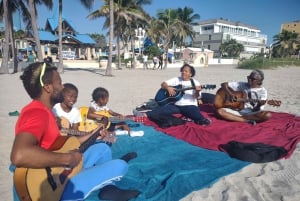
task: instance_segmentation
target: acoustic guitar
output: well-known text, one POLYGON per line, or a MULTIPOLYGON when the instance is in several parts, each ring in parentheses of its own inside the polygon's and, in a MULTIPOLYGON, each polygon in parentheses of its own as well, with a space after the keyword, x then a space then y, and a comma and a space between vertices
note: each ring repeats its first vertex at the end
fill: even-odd
MULTIPOLYGON (((216 109, 223 108, 230 108, 236 110, 241 110, 244 108, 244 104, 247 102, 257 103, 259 100, 255 99, 249 99, 247 95, 248 94, 243 91, 235 91, 231 89, 230 88, 230 92, 237 98, 233 99, 232 99, 230 95, 222 88, 221 88, 217 91, 214 102, 214 106, 216 109)), ((281 105, 281 101, 279 100, 267 100, 266 102, 268 105, 275 106, 279 107, 281 105)))
MULTIPOLYGON (((13 178, 16 191, 21 201, 59 201, 64 190, 66 184, 70 177, 75 175, 82 170, 82 160, 77 166, 72 169, 63 167, 32 168, 16 168, 14 174, 13 178)), ((62 153, 66 153, 77 148, 79 152, 83 153, 89 146, 93 144, 103 129, 103 124, 93 131, 93 133, 90 138, 80 145, 80 144, 76 137, 60 136, 51 147, 50 150, 55 152, 62 153)))
MULTIPOLYGON (((176 85, 178 86, 174 86, 175 90, 175 94, 174 96, 170 96, 167 90, 165 89, 160 88, 156 94, 155 96, 155 100, 160 106, 169 104, 174 103, 179 100, 181 99, 184 94, 184 91, 188 90, 195 89, 195 86, 189 87, 184 87, 181 85, 176 85)), ((204 89, 215 89, 216 87, 216 85, 208 84, 204 85, 201 85, 201 88, 204 89)))
MULTIPOLYGON (((59 117, 61 123, 60 124, 60 132, 62 136, 82 136, 92 133, 90 132, 81 131, 70 128, 70 124, 69 120, 64 117, 59 117)), ((108 134, 103 138, 101 138, 102 143, 103 142, 111 145, 111 144, 116 142, 117 138, 115 134, 115 133, 112 132, 108 134)))
MULTIPOLYGON (((96 120, 88 119, 87 117, 87 113, 89 108, 86 106, 84 106, 80 108, 80 110, 82 119, 82 123, 81 121, 78 129, 81 131, 88 132, 89 132, 93 130, 97 127, 99 122, 95 121, 96 120)), ((102 110, 95 113, 105 117, 107 121, 107 128, 109 127, 111 122, 118 122, 122 121, 131 120, 137 122, 143 123, 144 122, 146 117, 138 117, 133 115, 129 115, 125 116, 126 117, 122 119, 118 117, 111 116, 109 112, 107 111, 102 110)))

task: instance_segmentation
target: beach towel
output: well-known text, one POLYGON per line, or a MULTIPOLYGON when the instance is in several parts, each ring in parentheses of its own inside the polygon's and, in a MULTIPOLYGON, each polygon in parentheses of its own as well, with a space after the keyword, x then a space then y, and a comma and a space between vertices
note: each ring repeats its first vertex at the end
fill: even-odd
MULTIPOLYGON (((113 155, 113 158, 119 158, 128 152, 135 151, 138 156, 129 162, 129 166, 127 174, 120 181, 115 184, 122 189, 136 189, 142 192, 137 198, 131 200, 140 201, 172 201, 179 200, 193 191, 201 189, 210 186, 224 176, 235 172, 246 166, 250 163, 231 158, 226 154, 222 152, 209 150, 198 147, 160 132, 149 126, 141 125, 132 129, 139 130, 143 130, 145 134, 141 137, 131 137, 127 135, 118 136, 117 142, 111 146, 113 155)), ((94 191, 86 201, 94 201, 98 200, 97 195, 98 191, 94 191)))
POLYGON ((164 133, 187 142, 196 146, 212 150, 219 150, 219 145, 226 144, 231 141, 246 143, 261 143, 274 146, 283 147, 287 152, 284 158, 290 157, 300 139, 300 117, 289 113, 272 112, 272 118, 265 122, 259 123, 254 126, 246 123, 236 122, 230 122, 215 118, 213 106, 209 104, 200 105, 200 110, 204 116, 209 118, 212 120, 212 124, 206 127, 189 122, 183 125, 163 129, 157 126, 154 122, 147 120, 143 123, 147 125, 152 126, 156 129, 164 133))

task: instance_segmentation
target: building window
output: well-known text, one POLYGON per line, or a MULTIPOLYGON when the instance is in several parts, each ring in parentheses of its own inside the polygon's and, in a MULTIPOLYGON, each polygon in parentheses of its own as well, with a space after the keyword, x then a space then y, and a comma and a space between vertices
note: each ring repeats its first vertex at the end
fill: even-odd
POLYGON ((211 40, 211 35, 209 35, 209 40, 211 40))

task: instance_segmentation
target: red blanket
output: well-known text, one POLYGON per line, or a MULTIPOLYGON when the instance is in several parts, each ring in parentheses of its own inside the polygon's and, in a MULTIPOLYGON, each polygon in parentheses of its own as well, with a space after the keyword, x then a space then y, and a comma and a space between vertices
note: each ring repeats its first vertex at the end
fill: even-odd
POLYGON ((291 114, 285 113, 272 112, 272 118, 268 121, 256 124, 255 126, 246 123, 234 122, 229 122, 215 118, 213 107, 210 105, 206 104, 201 106, 201 111, 204 116, 210 118, 212 121, 212 125, 205 127, 189 122, 184 125, 177 126, 164 129, 160 128, 153 122, 147 119, 144 125, 153 126, 158 130, 167 134, 183 140, 194 145, 204 148, 214 150, 218 150, 218 145, 227 143, 230 141, 235 141, 251 143, 261 143, 284 147, 289 153, 284 157, 286 158, 290 157, 300 139, 300 117, 291 114))

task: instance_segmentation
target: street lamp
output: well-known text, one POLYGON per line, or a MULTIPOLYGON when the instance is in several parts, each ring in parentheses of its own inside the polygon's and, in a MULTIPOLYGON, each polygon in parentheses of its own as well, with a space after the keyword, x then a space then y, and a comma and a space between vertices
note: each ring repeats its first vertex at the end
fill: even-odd
POLYGON ((139 55, 141 55, 141 42, 144 38, 145 36, 145 32, 146 32, 143 28, 139 27, 138 29, 135 29, 135 34, 138 39, 139 55))

